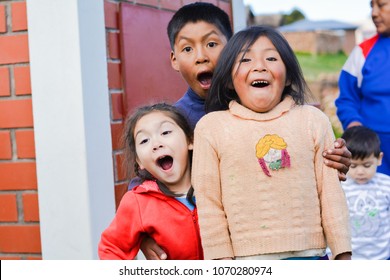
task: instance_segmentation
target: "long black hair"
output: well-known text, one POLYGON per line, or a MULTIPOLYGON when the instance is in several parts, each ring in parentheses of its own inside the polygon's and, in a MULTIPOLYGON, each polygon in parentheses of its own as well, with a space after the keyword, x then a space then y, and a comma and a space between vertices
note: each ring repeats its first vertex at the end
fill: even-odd
POLYGON ((256 42, 259 37, 264 36, 270 40, 280 55, 283 62, 286 68, 286 80, 289 81, 282 94, 282 99, 287 95, 291 95, 296 104, 305 104, 306 94, 309 90, 304 78, 298 61, 293 51, 285 38, 274 28, 266 26, 253 26, 238 32, 228 41, 221 54, 215 69, 210 90, 205 103, 206 112, 224 110, 228 109, 230 101, 235 100, 240 102, 238 95, 233 86, 232 71, 238 56, 244 57, 249 48, 256 42))

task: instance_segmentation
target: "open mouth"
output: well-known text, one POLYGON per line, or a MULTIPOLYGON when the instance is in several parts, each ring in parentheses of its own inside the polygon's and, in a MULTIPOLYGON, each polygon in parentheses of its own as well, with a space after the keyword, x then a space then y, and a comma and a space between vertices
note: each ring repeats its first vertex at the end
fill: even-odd
POLYGON ((211 85, 212 73, 213 72, 204 72, 199 74, 198 74, 197 78, 201 85, 204 86, 209 86, 211 85))
POLYGON ((263 88, 269 85, 269 82, 264 80, 255 80, 257 81, 253 81, 251 84, 251 86, 258 88, 263 88))
POLYGON ((170 156, 164 156, 162 157, 157 160, 157 164, 164 170, 168 170, 172 167, 173 163, 173 158, 170 156))

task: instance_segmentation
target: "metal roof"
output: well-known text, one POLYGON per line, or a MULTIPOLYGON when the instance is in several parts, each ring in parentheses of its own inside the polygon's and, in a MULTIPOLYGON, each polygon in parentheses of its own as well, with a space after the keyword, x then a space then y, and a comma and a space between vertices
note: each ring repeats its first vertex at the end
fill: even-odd
POLYGON ((351 24, 334 20, 329 20, 315 21, 303 19, 303 20, 298 21, 291 24, 282 26, 278 28, 279 31, 286 32, 312 31, 335 30, 354 30, 358 28, 358 25, 351 24))

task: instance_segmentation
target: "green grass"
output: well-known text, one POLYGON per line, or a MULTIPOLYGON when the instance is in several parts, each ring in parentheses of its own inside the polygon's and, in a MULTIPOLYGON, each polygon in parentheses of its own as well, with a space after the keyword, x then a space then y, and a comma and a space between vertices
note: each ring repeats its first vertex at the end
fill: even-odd
MULTIPOLYGON (((344 64, 348 57, 343 53, 333 54, 327 54, 315 55, 307 53, 301 53, 297 52, 296 55, 302 69, 305 79, 309 84, 312 82, 316 83, 320 79, 322 74, 333 74, 338 76, 344 64)), ((336 138, 340 138, 342 133, 339 129, 332 125, 334 134, 336 138)))
POLYGON ((338 74, 341 70, 347 58, 347 57, 344 53, 332 54, 321 54, 315 55, 307 53, 295 53, 302 69, 304 76, 307 81, 314 81, 318 79, 321 74, 338 74))

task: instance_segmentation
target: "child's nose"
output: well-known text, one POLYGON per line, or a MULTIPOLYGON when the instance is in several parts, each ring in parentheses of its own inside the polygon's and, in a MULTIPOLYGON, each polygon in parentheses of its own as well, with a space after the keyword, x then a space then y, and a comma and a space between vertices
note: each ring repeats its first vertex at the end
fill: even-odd
POLYGON ((208 62, 209 60, 207 53, 208 52, 202 49, 199 49, 197 53, 196 62, 197 64, 202 63, 208 62))
POLYGON ((357 173, 359 174, 363 174, 365 172, 365 168, 361 166, 360 165, 357 169, 357 173))
POLYGON ((266 65, 262 62, 257 61, 254 65, 253 71, 262 72, 266 72, 267 70, 266 65))
POLYGON ((379 10, 377 6, 378 5, 373 4, 372 7, 371 16, 374 17, 378 16, 378 12, 379 10))
POLYGON ((162 148, 164 146, 162 144, 158 143, 156 143, 153 147, 153 151, 156 151, 162 148))

